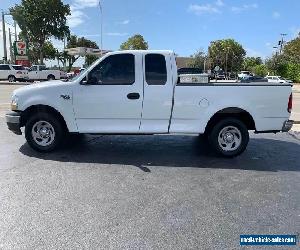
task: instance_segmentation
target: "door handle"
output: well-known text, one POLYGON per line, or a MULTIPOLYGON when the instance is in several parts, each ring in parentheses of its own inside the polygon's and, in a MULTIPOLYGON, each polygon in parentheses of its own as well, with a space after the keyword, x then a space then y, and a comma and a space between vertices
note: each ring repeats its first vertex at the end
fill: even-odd
POLYGON ((138 93, 129 93, 127 96, 127 98, 132 100, 137 99, 141 98, 140 97, 140 94, 138 93))

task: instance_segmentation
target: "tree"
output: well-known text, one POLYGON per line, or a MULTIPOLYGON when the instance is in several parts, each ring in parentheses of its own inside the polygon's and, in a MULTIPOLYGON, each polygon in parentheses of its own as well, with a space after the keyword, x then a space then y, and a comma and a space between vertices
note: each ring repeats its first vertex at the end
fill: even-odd
MULTIPOLYGON (((43 50, 44 59, 55 59, 56 57, 56 50, 53 45, 51 41, 47 41, 44 43, 43 50)), ((29 44, 28 54, 29 58, 29 60, 35 64, 38 64, 39 58, 39 53, 38 49, 35 49, 37 48, 31 45, 33 44, 29 44)))
POLYGON ((266 65, 264 64, 260 64, 256 65, 250 70, 255 73, 255 75, 261 76, 264 77, 268 74, 268 69, 266 65))
POLYGON ((243 64, 243 68, 244 70, 253 71, 254 68, 259 65, 263 64, 263 62, 261 58, 262 57, 246 57, 244 60, 243 64))
MULTIPOLYGON (((207 58, 208 60, 206 53, 200 49, 201 50, 198 50, 195 54, 191 56, 191 60, 189 64, 189 67, 196 68, 201 68, 199 69, 204 70, 204 66, 205 64, 207 65, 207 61, 208 61, 207 58)), ((206 66, 205 65, 206 69, 207 69, 207 66, 206 66)))
POLYGON ((224 69, 228 72, 230 71, 232 72, 240 70, 242 67, 242 63, 243 63, 246 52, 242 46, 237 42, 233 39, 225 39, 221 40, 212 41, 208 49, 209 58, 213 69, 217 65, 224 69))
POLYGON ((300 36, 292 40, 285 45, 283 50, 283 54, 288 61, 292 63, 300 64, 300 36))
POLYGON ((123 50, 147 50, 148 48, 148 43, 145 41, 143 36, 139 34, 138 34, 131 37, 125 42, 121 44, 120 49, 123 50))
POLYGON ((22 0, 20 4, 10 8, 10 12, 22 31, 21 34, 30 45, 36 49, 39 54, 39 59, 41 64, 43 64, 44 56, 44 48, 46 41, 48 41, 50 37, 54 37, 61 40, 62 39, 69 34, 69 28, 66 23, 67 20, 66 17, 71 14, 70 11, 70 6, 67 4, 63 4, 62 0, 39 0, 38 2, 33 0, 22 0))

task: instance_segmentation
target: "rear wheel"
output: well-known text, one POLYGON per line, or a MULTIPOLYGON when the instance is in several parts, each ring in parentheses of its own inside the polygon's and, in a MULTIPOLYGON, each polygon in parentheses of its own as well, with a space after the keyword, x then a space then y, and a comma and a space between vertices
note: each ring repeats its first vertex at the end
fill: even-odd
POLYGON ((11 82, 15 82, 16 81, 16 77, 12 75, 11 74, 8 78, 8 81, 11 82))
POLYGON ((232 157, 237 156, 244 152, 248 144, 249 140, 249 135, 248 130, 245 124, 239 120, 234 118, 228 118, 218 122, 211 130, 209 134, 209 142, 212 148, 219 154, 226 157, 232 157))
POLYGON ((32 148, 40 152, 50 152, 58 148, 62 142, 63 137, 65 133, 64 128, 57 117, 51 114, 47 113, 38 113, 30 117, 25 126, 25 136, 28 143, 32 148))

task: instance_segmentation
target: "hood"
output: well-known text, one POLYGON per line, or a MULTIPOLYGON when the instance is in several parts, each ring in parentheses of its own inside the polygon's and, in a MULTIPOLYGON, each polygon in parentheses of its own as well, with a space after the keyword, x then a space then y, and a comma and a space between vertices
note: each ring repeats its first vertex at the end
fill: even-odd
POLYGON ((60 80, 56 80, 52 81, 49 81, 45 82, 35 83, 25 86, 22 87, 17 89, 13 92, 13 96, 18 95, 16 96, 20 96, 29 92, 33 92, 45 89, 52 88, 57 88, 64 87, 67 83, 60 80))

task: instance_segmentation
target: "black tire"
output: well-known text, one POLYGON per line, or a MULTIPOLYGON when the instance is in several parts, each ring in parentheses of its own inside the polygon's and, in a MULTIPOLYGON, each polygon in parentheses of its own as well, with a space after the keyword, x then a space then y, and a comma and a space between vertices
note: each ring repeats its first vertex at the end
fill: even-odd
POLYGON ((48 81, 53 80, 55 80, 55 76, 53 75, 49 75, 47 78, 48 81))
POLYGON ((16 81, 16 77, 14 75, 10 75, 8 78, 8 81, 11 82, 15 82, 16 81))
MULTIPOLYGON (((227 118, 223 120, 222 120, 215 124, 210 131, 208 138, 209 142, 210 145, 215 152, 225 157, 234 157, 239 155, 244 152, 248 144, 249 140, 249 133, 247 128, 245 124, 241 121, 237 119, 233 118, 227 118), (233 133, 236 138, 240 143, 235 144, 235 142, 233 142, 232 151, 231 148, 228 150, 224 150, 224 145, 226 145, 226 143, 219 143, 219 135, 221 140, 221 138, 223 138, 220 133, 221 133, 223 129, 228 128, 228 127, 235 128, 237 133, 233 133)), ((229 139, 231 139, 230 136, 229 139)))
POLYGON ((53 151, 61 146, 62 142, 63 139, 66 133, 64 127, 56 116, 52 114, 48 113, 37 113, 30 117, 26 123, 25 128, 25 136, 28 143, 34 150, 41 152, 45 152, 45 153, 53 151), (48 145, 44 146, 39 145, 35 140, 33 136, 32 130, 36 123, 41 121, 45 121, 51 125, 54 131, 54 138, 52 142, 48 145))

